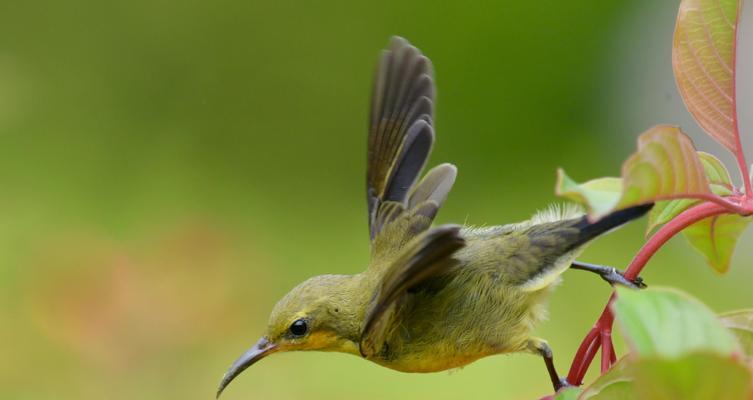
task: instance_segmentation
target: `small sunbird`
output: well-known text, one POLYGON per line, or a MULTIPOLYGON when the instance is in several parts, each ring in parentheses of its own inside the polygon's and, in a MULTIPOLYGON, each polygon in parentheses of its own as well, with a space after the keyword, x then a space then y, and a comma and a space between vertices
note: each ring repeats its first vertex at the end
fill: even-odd
POLYGON ((519 223, 481 228, 448 224, 435 227, 430 226, 455 181, 457 170, 453 164, 437 165, 416 183, 434 143, 433 115, 435 94, 432 62, 406 40, 395 36, 378 63, 372 95, 367 163, 367 199, 372 258, 366 270, 355 275, 325 275, 313 277, 293 288, 272 310, 265 333, 255 345, 234 362, 220 382, 217 397, 236 376, 256 362, 273 353, 302 350, 336 351, 356 355, 391 369, 406 372, 432 372, 461 367, 488 355, 526 351, 543 357, 555 391, 569 383, 557 375, 548 343, 532 334, 534 327, 545 318, 547 297, 567 268, 593 271, 609 282, 638 288, 644 286, 640 277, 630 282, 615 268, 578 262, 576 258, 590 240, 648 212, 650 204, 617 211, 593 223, 574 207, 553 207, 519 223))

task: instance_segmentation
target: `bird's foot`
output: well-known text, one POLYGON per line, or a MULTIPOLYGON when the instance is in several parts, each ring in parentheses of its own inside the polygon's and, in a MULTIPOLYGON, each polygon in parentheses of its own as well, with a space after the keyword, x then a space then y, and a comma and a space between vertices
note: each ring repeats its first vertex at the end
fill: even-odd
POLYGON ((622 271, 617 270, 616 268, 608 267, 609 271, 603 274, 600 274, 603 279, 612 285, 618 284, 634 289, 643 289, 647 287, 643 280, 640 276, 632 280, 627 279, 622 271))
POLYGON ((612 285, 616 284, 635 289, 642 289, 647 287, 642 278, 640 277, 630 280, 625 277, 623 272, 612 267, 576 261, 572 263, 571 268, 583 270, 595 273, 602 277, 606 281, 612 285))
POLYGON ((555 388, 555 391, 559 392, 561 390, 565 388, 572 387, 575 385, 570 384, 566 377, 562 378, 559 378, 559 386, 558 384, 555 388))

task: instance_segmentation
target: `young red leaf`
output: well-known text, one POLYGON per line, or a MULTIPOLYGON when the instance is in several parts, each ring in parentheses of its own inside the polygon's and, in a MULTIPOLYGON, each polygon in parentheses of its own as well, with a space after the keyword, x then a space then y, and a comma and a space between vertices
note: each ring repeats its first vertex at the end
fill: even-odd
POLYGON ((703 167, 692 142, 678 127, 666 125, 660 125, 650 129, 638 138, 638 151, 626 160, 622 167, 623 185, 623 195, 615 208, 624 208, 643 203, 652 202, 658 199, 677 198, 684 198, 712 194, 703 167))
POLYGON ((735 93, 735 69, 736 35, 739 9, 737 0, 682 0, 679 10, 675 29, 672 55, 673 67, 678 88, 689 111, 708 134, 732 152, 738 155, 740 143, 737 123, 735 93))
MULTIPOLYGON (((708 180, 713 193, 720 196, 726 196, 732 194, 733 187, 729 173, 724 165, 714 156, 699 150, 698 155, 708 180)), ((687 209, 699 203, 699 200, 691 199, 672 200, 658 201, 650 212, 648 218, 647 234, 657 227, 666 223, 687 209)))
POLYGON ((578 185, 560 170, 556 187, 557 194, 584 205, 588 209, 590 218, 597 219, 615 210, 660 200, 689 198, 696 199, 713 196, 703 164, 696 151, 691 140, 675 126, 661 125, 649 129, 638 138, 638 151, 629 157, 622 167, 622 180, 615 178, 600 178, 578 185))

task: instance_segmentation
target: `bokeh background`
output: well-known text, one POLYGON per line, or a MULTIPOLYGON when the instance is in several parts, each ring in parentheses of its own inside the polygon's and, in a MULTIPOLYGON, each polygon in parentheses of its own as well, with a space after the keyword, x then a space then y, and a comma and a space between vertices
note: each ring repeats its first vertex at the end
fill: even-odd
MULTIPOLYGON (((369 256, 364 193, 366 120, 371 80, 378 53, 395 33, 407 37, 434 60, 438 82, 437 141, 431 164, 448 161, 459 165, 459 179, 437 221, 494 224, 521 220, 554 201, 555 168, 563 165, 576 180, 616 174, 640 132, 657 123, 681 124, 703 149, 721 154, 722 148, 704 139, 681 103, 672 76, 669 50, 678 1, 635 0, 621 3, 600 0, 511 2, 196 1, 135 0, 128 2, 4 0, 0 10, 0 399, 211 399, 226 366, 257 339, 276 300, 301 280, 320 273, 355 273, 365 267, 369 256)), ((243 374, 226 392, 225 399, 534 399, 551 390, 541 359, 529 355, 493 356, 455 372, 419 375, 394 372, 344 354, 299 353, 270 357, 243 374)), ((749 284, 753 275, 750 232, 743 237, 729 274, 719 277, 678 237, 657 255, 643 275, 650 285, 672 285, 690 292, 720 311, 752 306, 749 284)), ((572 271, 552 299, 550 320, 537 329, 553 346, 557 366, 564 374, 580 341, 604 305, 610 287, 587 274, 572 271)), ((582 259, 623 267, 642 243, 645 222, 639 222, 595 242, 582 259)))

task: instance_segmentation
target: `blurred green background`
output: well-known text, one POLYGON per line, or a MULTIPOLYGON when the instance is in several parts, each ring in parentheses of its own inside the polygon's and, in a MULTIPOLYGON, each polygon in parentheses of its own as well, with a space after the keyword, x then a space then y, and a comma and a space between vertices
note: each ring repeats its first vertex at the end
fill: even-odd
MULTIPOLYGON (((366 266, 369 254, 364 189, 367 104, 377 55, 393 34, 404 35, 434 60, 438 82, 437 141, 431 164, 448 161, 459 165, 459 179, 437 221, 494 224, 521 220, 552 202, 556 166, 564 166, 576 180, 616 174, 640 131, 660 122, 683 124, 708 151, 721 151, 703 139, 675 92, 670 63, 671 36, 678 1, 549 1, 415 2, 136 1, 126 2, 6 0, 0 3, 0 389, 4 399, 210 399, 228 364, 257 339, 276 300, 301 280, 320 273, 356 273, 366 266)), ((394 372, 345 354, 299 353, 270 357, 243 374, 226 392, 225 399, 471 399, 475 398, 530 399, 549 393, 550 385, 541 359, 529 355, 493 356, 455 372, 419 375, 394 372)), ((650 285, 673 285, 688 291, 720 311, 751 306, 748 283, 753 277, 750 232, 744 236, 730 273, 718 278, 681 238, 671 241, 642 275, 650 285)), ((553 346, 557 366, 564 374, 580 341, 601 310, 610 292, 608 285, 584 273, 570 272, 552 299, 550 320, 537 329, 553 346)), ((594 243, 581 259, 623 267, 641 244, 645 223, 639 222, 594 243)))

